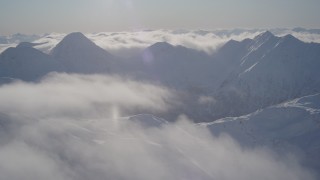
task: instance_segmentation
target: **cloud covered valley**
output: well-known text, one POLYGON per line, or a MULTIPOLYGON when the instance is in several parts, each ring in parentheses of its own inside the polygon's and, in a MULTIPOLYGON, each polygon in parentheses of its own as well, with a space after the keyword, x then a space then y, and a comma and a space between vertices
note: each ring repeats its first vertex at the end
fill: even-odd
POLYGON ((52 73, 37 83, 28 83, 19 81, 0 86, 0 130, 0 169, 1 179, 24 179, 28 180, 47 179, 59 179, 63 180, 74 179, 80 180, 91 179, 232 179, 314 179, 313 174, 299 164, 298 160, 292 155, 281 156, 266 147, 246 147, 241 145, 230 136, 226 134, 212 135, 208 129, 194 124, 184 116, 180 116, 175 123, 169 123, 162 119, 147 114, 133 115, 141 109, 157 112, 167 111, 174 104, 171 100, 175 92, 161 86, 144 83, 118 77, 99 75, 73 75, 52 73), (131 116, 125 116, 120 112, 132 112, 131 116))

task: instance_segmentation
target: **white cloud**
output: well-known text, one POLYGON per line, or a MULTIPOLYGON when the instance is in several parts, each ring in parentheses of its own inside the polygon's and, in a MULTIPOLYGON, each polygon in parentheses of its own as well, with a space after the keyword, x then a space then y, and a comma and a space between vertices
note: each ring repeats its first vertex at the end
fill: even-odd
POLYGON ((245 32, 238 34, 219 35, 214 32, 207 32, 202 34, 195 31, 186 31, 180 32, 169 30, 156 30, 152 31, 143 31, 131 32, 109 33, 87 34, 88 37, 93 40, 96 44, 112 53, 119 55, 127 54, 131 55, 157 42, 167 42, 174 45, 181 45, 190 48, 206 52, 210 54, 214 52, 221 45, 229 40, 233 39, 238 40, 242 40, 246 38, 252 38, 260 33, 259 31, 252 33, 245 32))
POLYGON ((47 35, 33 42, 41 45, 37 45, 36 48, 46 53, 50 53, 53 48, 63 39, 66 34, 56 33, 51 33, 47 35))
MULTIPOLYGON (((176 123, 166 123, 161 126, 148 126, 116 116, 123 111, 142 109, 146 111, 164 111, 171 106, 167 102, 174 97, 174 93, 161 87, 116 77, 96 75, 81 75, 53 74, 38 83, 28 83, 18 82, 0 87, 0 170, 1 178, 14 180, 23 179, 29 180, 46 179, 78 180, 95 179, 222 179, 230 180, 265 179, 288 179, 292 180, 301 179, 314 179, 311 173, 300 166, 294 158, 280 157, 265 148, 243 148, 228 135, 212 136, 208 129, 194 125, 184 117, 180 117, 176 123)), ((144 120, 154 121, 154 119, 150 117, 144 120)))
POLYGON ((109 110, 111 105, 123 110, 142 109, 153 111, 164 111, 168 108, 167 99, 171 98, 172 94, 168 90, 163 87, 159 87, 154 85, 141 83, 118 77, 105 76, 101 75, 79 75, 57 74, 51 74, 39 83, 29 83, 19 82, 9 85, 5 85, 0 88, 0 109, 8 113, 23 112, 26 114, 33 114, 45 116, 49 116, 58 112, 82 114, 87 114, 91 112, 109 110))

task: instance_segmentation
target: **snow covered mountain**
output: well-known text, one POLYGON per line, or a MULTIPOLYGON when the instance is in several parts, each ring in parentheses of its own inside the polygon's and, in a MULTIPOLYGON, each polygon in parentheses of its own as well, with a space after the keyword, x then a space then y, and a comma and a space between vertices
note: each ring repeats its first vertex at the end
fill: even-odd
POLYGON ((40 51, 32 48, 33 43, 20 43, 17 47, 13 48, 9 48, 3 52, 0 56, 0 76, 6 83, 8 79, 14 78, 23 80, 28 81, 32 81, 42 77, 48 73, 54 71, 59 72, 64 71, 63 67, 55 59, 48 55, 43 53, 40 51))
POLYGON ((225 118, 209 123, 199 123, 208 127, 212 133, 217 135, 223 133, 227 133, 239 141, 242 145, 251 146, 267 146, 273 149, 276 149, 280 152, 286 152, 303 153, 303 158, 308 166, 311 166, 318 169, 320 168, 320 158, 319 154, 320 150, 320 144, 319 140, 320 136, 320 94, 316 94, 296 99, 276 105, 260 110, 250 114, 238 117, 231 117, 225 118))
POLYGON ((52 56, 64 65, 67 71, 67 72, 78 73, 100 73, 111 72, 114 65, 114 57, 106 51, 95 44, 86 37, 80 32, 74 32, 76 33, 71 33, 64 37, 60 43, 51 51, 52 56))
POLYGON ((228 116, 237 116, 249 113, 262 108, 280 103, 295 98, 320 92, 320 73, 317 69, 320 65, 320 45, 316 43, 306 43, 301 41, 290 35, 279 37, 274 36, 271 32, 266 31, 252 39, 246 39, 240 42, 232 40, 228 42, 223 46, 211 57, 204 53, 180 46, 174 46, 165 42, 156 43, 144 50, 137 64, 141 64, 141 76, 154 82, 155 81, 175 89, 182 90, 188 94, 183 97, 184 104, 182 108, 178 110, 183 112, 195 119, 201 119, 201 121, 205 121, 228 116))
POLYGON ((320 44, 312 43, 305 43, 290 35, 282 37, 277 37, 269 32, 265 32, 251 40, 247 39, 240 42, 230 41, 217 53, 216 58, 227 62, 227 69, 230 73, 221 86, 215 96, 220 103, 216 110, 222 113, 227 109, 229 115, 235 116, 251 112, 261 108, 295 98, 315 93, 320 91, 320 71, 317 70, 320 65, 320 44))

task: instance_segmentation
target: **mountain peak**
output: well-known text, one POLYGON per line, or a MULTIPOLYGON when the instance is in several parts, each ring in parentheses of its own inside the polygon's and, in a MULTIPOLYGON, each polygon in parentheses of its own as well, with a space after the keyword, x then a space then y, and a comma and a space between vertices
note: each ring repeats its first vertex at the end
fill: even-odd
POLYGON ((38 45, 45 44, 43 43, 36 43, 26 42, 23 42, 19 43, 16 47, 16 48, 29 47, 31 48, 38 45))
POLYGON ((274 36, 270 31, 266 31, 260 34, 262 37, 274 37, 274 36))
POLYGON ((35 45, 33 43, 27 42, 23 42, 19 43, 16 47, 18 48, 25 47, 32 47, 35 45))
POLYGON ((286 40, 291 40, 295 41, 298 40, 299 42, 299 39, 298 39, 292 35, 290 34, 288 34, 282 37, 282 38, 286 40))
POLYGON ((86 38, 84 34, 80 32, 73 32, 68 34, 64 37, 67 38, 86 38))
POLYGON ((162 49, 173 48, 174 46, 166 42, 158 42, 154 44, 149 47, 151 49, 162 49))
POLYGON ((224 47, 233 47, 239 44, 240 44, 240 42, 232 39, 228 41, 224 44, 223 48, 224 47))
POLYGON ((60 44, 70 43, 73 44, 78 44, 78 46, 80 42, 82 44, 84 43, 88 43, 92 44, 94 43, 85 36, 85 35, 80 32, 75 32, 71 33, 65 36, 57 46, 60 44))
POLYGON ((105 72, 109 71, 109 67, 114 63, 113 61, 114 57, 106 51, 97 45, 80 32, 75 32, 69 34, 64 37, 61 41, 51 52, 54 58, 58 59, 66 68, 68 72, 85 73, 96 73, 105 72))
POLYGON ((34 81, 48 73, 54 71, 58 72, 65 71, 61 64, 54 59, 50 56, 32 47, 33 43, 21 43, 16 47, 11 47, 5 50, 0 56, 0 77, 7 77, 29 81, 34 81))
POLYGON ((79 53, 83 51, 85 51, 87 52, 94 49, 99 49, 99 51, 104 51, 107 55, 107 52, 101 48, 99 47, 93 42, 80 32, 74 32, 65 36, 56 46, 52 51, 51 54, 55 56, 58 56, 75 53, 75 52, 79 53))
POLYGON ((158 42, 150 46, 145 50, 150 51, 154 53, 165 52, 178 53, 180 54, 192 52, 199 52, 196 50, 185 47, 181 45, 173 45, 167 42, 158 42))
POLYGON ((258 41, 263 40, 265 40, 276 37, 269 31, 266 31, 262 33, 255 37, 254 40, 258 41))

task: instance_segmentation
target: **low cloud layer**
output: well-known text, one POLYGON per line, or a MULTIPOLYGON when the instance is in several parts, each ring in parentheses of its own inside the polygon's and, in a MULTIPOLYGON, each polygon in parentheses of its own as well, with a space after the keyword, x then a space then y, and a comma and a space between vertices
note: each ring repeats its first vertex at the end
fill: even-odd
POLYGON ((126 54, 130 55, 151 45, 157 42, 167 42, 174 45, 181 45, 193 49, 206 52, 210 54, 214 52, 221 45, 231 39, 240 40, 247 38, 252 38, 260 33, 259 31, 253 33, 249 32, 242 32, 238 34, 219 34, 214 32, 206 31, 181 31, 159 30, 155 30, 153 31, 124 32, 116 33, 108 33, 88 34, 88 37, 93 40, 96 44, 112 53, 117 54, 126 54))
MULTIPOLYGON (((156 30, 144 31, 122 32, 112 32, 88 33, 85 35, 99 46, 112 53, 118 56, 128 57, 134 55, 135 55, 145 48, 157 42, 161 42, 165 41, 174 45, 180 45, 197 50, 206 52, 210 54, 214 53, 218 48, 231 39, 240 41, 246 38, 252 38, 265 31, 266 29, 235 29, 231 30, 219 30, 205 31, 201 30, 197 31, 187 30, 156 30)), ((289 34, 291 34, 303 41, 308 42, 315 42, 320 43, 320 33, 316 30, 299 30, 301 31, 286 29, 270 29, 271 32, 278 36, 283 36, 289 34)), ((43 36, 33 42, 42 44, 35 47, 44 52, 49 53, 56 44, 59 43, 66 34, 60 33, 52 33, 43 36)), ((0 52, 4 51, 8 47, 14 46, 20 41, 17 38, 16 43, 4 44, 0 44, 0 52)), ((25 38, 20 40, 25 40, 25 38)))
POLYGON ((118 77, 105 76, 101 75, 79 75, 57 74, 53 73, 45 78, 39 83, 31 83, 17 82, 11 85, 3 85, 0 89, 0 109, 10 114, 18 111, 25 114, 47 116, 58 115, 62 112, 71 114, 73 113, 78 115, 82 114, 91 116, 93 114, 99 113, 99 111, 108 111, 113 108, 117 108, 123 110, 132 110, 165 111, 169 106, 168 102, 170 101, 172 95, 169 90, 154 85, 141 83, 118 77))
MULTIPOLYGON (((249 38, 251 39, 267 30, 261 29, 252 30, 238 29, 233 30, 217 30, 209 31, 171 30, 155 30, 145 31, 129 32, 107 33, 87 34, 88 37, 101 47, 109 51, 114 54, 122 56, 129 56, 136 53, 145 48, 157 42, 167 42, 174 45, 181 45, 193 49, 205 52, 209 54, 213 54, 216 50, 229 40, 235 40, 240 41, 249 38)), ((316 42, 320 43, 320 34, 305 31, 299 32, 287 29, 272 29, 271 32, 278 36, 284 36, 288 34, 291 34, 303 41, 308 42, 316 42)))
POLYGON ((166 111, 172 104, 174 93, 162 87, 129 80, 117 77, 94 75, 82 75, 52 74, 38 83, 30 83, 18 82, 0 87, 0 169, 1 179, 8 179, 15 180, 22 179, 29 180, 45 179, 76 180, 121 179, 218 179, 233 180, 262 179, 305 180, 314 179, 311 173, 302 167, 293 156, 281 157, 264 148, 244 148, 227 135, 214 136, 204 127, 195 126, 185 117, 180 117, 176 123, 167 123, 150 115, 140 115, 129 118, 121 118, 123 112, 135 112, 140 109, 146 112, 155 111, 166 111), (132 119, 161 123, 140 123, 132 119))

